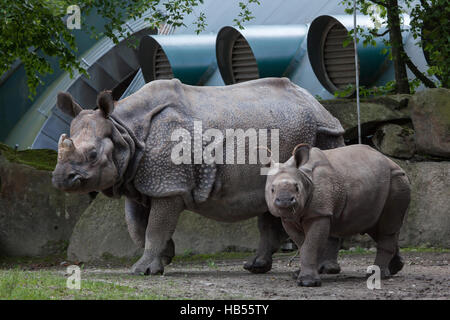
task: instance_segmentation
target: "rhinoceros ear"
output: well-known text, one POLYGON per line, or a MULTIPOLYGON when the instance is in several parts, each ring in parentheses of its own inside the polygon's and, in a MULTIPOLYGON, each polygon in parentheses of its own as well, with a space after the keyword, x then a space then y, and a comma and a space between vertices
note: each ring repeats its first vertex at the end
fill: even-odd
POLYGON ((105 117, 107 117, 113 112, 114 106, 114 101, 112 96, 111 91, 103 91, 98 95, 97 100, 97 104, 99 108, 103 113, 105 117))
POLYGON ((294 148, 293 152, 293 156, 295 160, 296 166, 298 168, 302 166, 308 162, 311 148, 308 144, 299 144, 294 148))
POLYGON ((59 108, 65 113, 71 116, 71 117, 75 117, 83 110, 81 106, 76 103, 73 98, 69 93, 63 92, 59 92, 57 96, 57 107, 59 108))

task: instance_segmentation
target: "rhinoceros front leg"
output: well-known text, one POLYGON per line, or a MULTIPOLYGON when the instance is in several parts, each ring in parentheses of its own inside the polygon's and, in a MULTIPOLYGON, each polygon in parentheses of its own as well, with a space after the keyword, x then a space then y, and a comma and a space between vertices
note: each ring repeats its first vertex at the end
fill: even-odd
POLYGON ((264 273, 270 271, 272 266, 272 255, 278 250, 282 243, 282 242, 286 240, 288 236, 282 226, 281 219, 273 216, 268 212, 258 216, 258 227, 260 234, 260 240, 256 255, 247 261, 244 266, 245 269, 253 273, 264 273))
POLYGON ((139 247, 144 248, 145 244, 145 232, 147 227, 150 208, 143 206, 136 202, 126 197, 125 204, 125 217, 127 224, 128 230, 131 238, 135 244, 139 247))
POLYGON ((164 265, 168 263, 167 257, 172 254, 173 248, 172 236, 175 230, 179 215, 184 209, 184 203, 181 197, 170 197, 166 198, 152 198, 151 207, 145 234, 145 247, 143 255, 133 266, 131 270, 133 274, 163 274, 164 270, 164 265))
POLYGON ((320 259, 326 247, 330 230, 330 218, 326 217, 319 217, 303 223, 303 228, 305 231, 305 239, 300 251, 300 272, 297 279, 298 285, 310 287, 315 286, 321 286, 321 281, 319 275, 318 268, 320 259))

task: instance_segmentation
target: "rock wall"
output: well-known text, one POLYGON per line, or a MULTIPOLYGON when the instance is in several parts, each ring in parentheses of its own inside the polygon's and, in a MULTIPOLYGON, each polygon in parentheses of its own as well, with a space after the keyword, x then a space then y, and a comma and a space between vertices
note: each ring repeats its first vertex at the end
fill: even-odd
MULTIPOLYGON (((113 259, 132 258, 141 254, 143 250, 135 245, 129 236, 124 214, 124 199, 110 199, 100 193, 79 220, 74 229, 68 250, 68 259, 72 261, 95 261, 113 259)), ((214 221, 185 210, 181 215, 173 238, 175 243, 176 255, 191 253, 210 253, 228 251, 247 251, 256 249, 258 242, 259 234, 257 228, 256 218, 238 223, 226 223, 214 221)))
POLYGON ((44 256, 65 253, 74 226, 83 212, 88 207, 90 200, 89 195, 71 195, 54 189, 51 183, 51 174, 48 170, 56 160, 56 153, 44 154, 44 161, 42 158, 43 154, 39 151, 27 150, 25 154, 17 153, 1 144, 0 153, 0 256, 44 256), (48 156, 53 161, 48 162, 48 156))

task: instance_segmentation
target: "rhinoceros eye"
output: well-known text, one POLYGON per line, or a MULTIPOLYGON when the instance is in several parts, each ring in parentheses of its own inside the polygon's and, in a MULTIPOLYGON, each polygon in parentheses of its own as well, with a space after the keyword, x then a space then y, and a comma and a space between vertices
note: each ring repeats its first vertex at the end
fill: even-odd
POLYGON ((89 153, 88 157, 90 161, 92 161, 96 159, 97 158, 97 154, 96 150, 91 150, 89 153))
POLYGON ((295 184, 296 192, 299 192, 299 189, 298 184, 295 184))

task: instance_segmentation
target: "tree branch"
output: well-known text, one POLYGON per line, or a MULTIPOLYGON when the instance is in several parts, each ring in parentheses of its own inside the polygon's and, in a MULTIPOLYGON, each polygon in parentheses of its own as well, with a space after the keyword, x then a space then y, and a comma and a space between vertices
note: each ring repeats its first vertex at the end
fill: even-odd
POLYGON ((375 0, 369 0, 372 2, 376 4, 381 6, 386 7, 386 5, 383 1, 375 0))
POLYGON ((411 71, 426 87, 431 88, 436 88, 436 86, 433 81, 432 81, 427 77, 419 70, 418 69, 411 60, 408 55, 404 52, 404 56, 405 62, 408 67, 411 71))
POLYGON ((387 30, 380 34, 375 32, 375 31, 370 30, 370 31, 368 32, 374 36, 378 37, 382 37, 391 31, 390 30, 389 27, 387 30))

